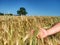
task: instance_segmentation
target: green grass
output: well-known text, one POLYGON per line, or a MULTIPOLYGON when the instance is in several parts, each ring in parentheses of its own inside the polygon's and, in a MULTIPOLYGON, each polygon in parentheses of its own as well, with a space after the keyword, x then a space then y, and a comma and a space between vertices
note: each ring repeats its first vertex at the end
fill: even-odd
POLYGON ((52 25, 54 25, 56 23, 60 22, 60 17, 56 16, 58 17, 54 16, 56 17, 48 16, 0 16, 0 45, 59 45, 60 43, 59 44, 60 40, 60 33, 58 33, 54 35, 49 36, 44 39, 37 39, 36 36, 38 32, 39 28, 35 25, 37 25, 46 29, 48 29, 52 27, 52 25), (24 41, 23 41, 26 35, 29 34, 32 29, 36 31, 35 32, 33 36, 30 35, 30 37, 24 41))

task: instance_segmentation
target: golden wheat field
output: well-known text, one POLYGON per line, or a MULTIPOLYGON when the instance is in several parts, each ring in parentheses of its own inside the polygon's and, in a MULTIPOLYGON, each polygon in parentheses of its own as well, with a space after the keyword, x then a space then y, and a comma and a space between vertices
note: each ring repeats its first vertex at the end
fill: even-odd
POLYGON ((36 25, 37 25, 46 29, 48 29, 52 27, 52 25, 54 25, 56 23, 60 22, 60 17, 58 16, 56 17, 55 15, 54 17, 50 16, 0 16, 0 45, 60 45, 60 33, 55 34, 47 37, 44 39, 39 39, 39 41, 36 37, 36 35, 39 29, 36 25), (29 36, 25 37, 25 36, 30 33, 30 29, 31 31, 32 29, 36 31, 35 32, 33 36, 30 35, 28 39, 24 39, 28 37, 29 36))

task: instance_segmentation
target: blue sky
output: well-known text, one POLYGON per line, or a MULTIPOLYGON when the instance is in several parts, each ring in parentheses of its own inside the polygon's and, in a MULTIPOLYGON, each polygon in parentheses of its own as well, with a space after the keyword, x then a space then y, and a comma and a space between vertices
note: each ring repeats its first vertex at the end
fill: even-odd
POLYGON ((26 15, 30 15, 37 16, 35 15, 40 16, 59 16, 60 14, 60 0, 0 0, 0 12, 5 13, 10 13, 17 14, 16 10, 17 11, 20 7, 25 7, 27 12, 29 13, 26 15))

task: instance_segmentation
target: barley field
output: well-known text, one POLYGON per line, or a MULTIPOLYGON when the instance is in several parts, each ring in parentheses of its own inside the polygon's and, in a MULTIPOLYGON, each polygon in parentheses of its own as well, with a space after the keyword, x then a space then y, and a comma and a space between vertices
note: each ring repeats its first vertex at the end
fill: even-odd
POLYGON ((54 16, 54 17, 53 16, 0 16, 0 45, 60 45, 60 33, 54 34, 54 35, 52 35, 45 38, 45 39, 37 39, 36 36, 37 35, 39 28, 36 26, 37 25, 46 29, 48 29, 52 27, 52 25, 54 25, 56 23, 60 22, 60 17, 59 16, 54 16), (29 35, 29 34, 31 30, 35 30, 35 32, 33 36, 29 35), (25 35, 29 35, 29 39, 28 36, 25 35), (27 39, 26 39, 27 38, 27 39))

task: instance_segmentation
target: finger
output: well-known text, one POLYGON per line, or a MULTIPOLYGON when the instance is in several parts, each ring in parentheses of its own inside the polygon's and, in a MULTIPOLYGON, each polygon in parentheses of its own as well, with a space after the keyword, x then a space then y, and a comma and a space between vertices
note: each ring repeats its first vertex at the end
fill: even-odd
POLYGON ((35 31, 33 30, 31 30, 31 34, 34 34, 35 31))
POLYGON ((40 35, 35 36, 39 39, 40 39, 40 35))

